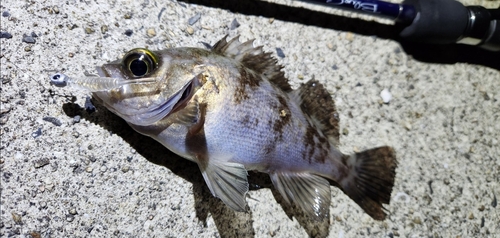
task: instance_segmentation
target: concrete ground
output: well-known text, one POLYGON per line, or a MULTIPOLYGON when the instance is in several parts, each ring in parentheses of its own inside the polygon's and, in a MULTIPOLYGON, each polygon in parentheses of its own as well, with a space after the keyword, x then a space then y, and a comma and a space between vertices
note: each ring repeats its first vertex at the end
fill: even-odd
MULTIPOLYGON (((318 237, 493 237, 500 232, 500 85, 500 54, 463 46, 435 46, 400 43, 389 21, 291 0, 255 1, 190 1, 158 0, 32 1, 3 0, 0 4, 1 31, 9 33, 13 37, 0 39, 1 54, 0 163, 1 214, 0 237, 303 237, 308 235, 318 237), (99 105, 94 112, 84 109, 87 93, 58 88, 49 84, 48 76, 59 71, 75 77, 95 72, 94 67, 116 59, 132 48, 147 47, 153 50, 181 46, 204 47, 201 41, 212 44, 227 34, 231 36, 240 35, 242 40, 253 39, 277 57, 293 87, 313 77, 326 85, 336 102, 340 116, 341 151, 349 153, 383 145, 393 146, 400 161, 390 204, 386 207, 390 214, 385 221, 374 221, 338 189, 333 188, 329 222, 317 224, 286 204, 273 188, 266 174, 250 173, 251 190, 248 195, 248 213, 235 213, 210 194, 196 165, 175 155, 157 143, 136 133, 123 121, 99 105), (388 104, 383 103, 380 94, 386 88, 392 96, 388 104), (276 48, 284 53, 278 57, 276 48)), ((500 1, 466 0, 465 4, 497 8, 500 1)))

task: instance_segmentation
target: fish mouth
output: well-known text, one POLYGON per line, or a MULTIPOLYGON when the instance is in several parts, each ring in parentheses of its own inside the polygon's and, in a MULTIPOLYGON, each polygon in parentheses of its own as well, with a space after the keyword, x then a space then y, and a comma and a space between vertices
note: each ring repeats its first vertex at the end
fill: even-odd
MULTIPOLYGON (((135 111, 135 113, 125 113, 116 106, 109 105, 107 109, 113 109, 114 112, 124 119, 130 123, 141 126, 147 126, 153 124, 162 119, 166 117, 171 115, 176 112, 183 109, 188 103, 194 95, 196 91, 196 87, 201 84, 197 77, 190 80, 179 90, 171 96, 162 102, 151 107, 145 110, 135 111)), ((105 67, 97 67, 96 69, 100 77, 113 77, 113 72, 109 72, 105 67)))
POLYGON ((186 107, 187 103, 190 101, 194 94, 195 90, 194 90, 198 81, 196 78, 192 78, 186 86, 177 93, 181 95, 180 97, 174 105, 171 111, 167 116, 172 114, 186 107))
POLYGON ((155 107, 150 109, 146 112, 142 112, 135 115, 134 116, 136 119, 130 122, 137 125, 144 126, 150 125, 164 118, 169 116, 178 111, 183 109, 194 95, 196 82, 198 80, 192 79, 176 93, 172 96, 159 105, 155 107))

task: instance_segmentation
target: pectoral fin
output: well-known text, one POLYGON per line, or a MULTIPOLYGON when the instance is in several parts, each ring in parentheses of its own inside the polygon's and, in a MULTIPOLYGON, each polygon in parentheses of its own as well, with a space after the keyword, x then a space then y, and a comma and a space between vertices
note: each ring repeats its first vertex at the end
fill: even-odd
POLYGON ((274 186, 288 203, 291 201, 303 209, 307 214, 313 218, 320 220, 328 216, 331 197, 330 196, 330 186, 328 181, 320 176, 307 173, 282 172, 278 171, 270 174, 271 179, 274 186))
POLYGON ((218 162, 209 161, 206 165, 199 163, 202 174, 213 196, 219 198, 227 205, 235 211, 245 211, 246 203, 245 196, 248 191, 247 171, 242 164, 227 162, 218 163, 218 162))
POLYGON ((172 115, 172 120, 176 123, 178 123, 186 125, 192 125, 199 122, 201 117, 204 115, 200 112, 200 105, 196 97, 190 102, 181 110, 172 115))

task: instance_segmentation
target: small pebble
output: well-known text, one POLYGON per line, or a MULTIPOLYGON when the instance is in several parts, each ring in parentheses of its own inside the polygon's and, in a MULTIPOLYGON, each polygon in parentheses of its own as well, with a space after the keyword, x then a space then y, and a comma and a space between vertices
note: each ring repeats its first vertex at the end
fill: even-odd
POLYGON ((29 43, 29 44, 33 44, 37 41, 31 36, 24 36, 22 40, 22 42, 29 43))
POLYGON ((385 104, 387 104, 391 101, 392 97, 392 95, 387 88, 386 88, 381 91, 380 96, 385 104))
POLYGON ((273 23, 275 19, 274 18, 270 18, 269 21, 270 25, 271 24, 273 23))
POLYGON ((40 158, 42 159, 38 159, 33 162, 34 163, 34 167, 38 169, 39 168, 40 168, 49 164, 50 162, 48 158, 40 158))
POLYGON ((353 41, 354 37, 354 34, 351 32, 347 32, 345 38, 349 41, 353 41))
POLYGON ((32 48, 30 46, 26 46, 24 49, 25 52, 30 52, 32 48))
POLYGON ((127 29, 124 34, 128 36, 131 36, 133 33, 134 32, 130 29, 127 29))
POLYGON ((482 93, 484 100, 489 101, 490 100, 490 96, 485 92, 483 93, 482 93))
POLYGON ((493 199, 491 203, 491 206, 494 208, 496 208, 497 204, 497 199, 495 194, 493 194, 493 199))
POLYGON ((91 173, 93 171, 92 167, 87 167, 85 170, 86 172, 91 173))
POLYGON ((80 135, 80 133, 76 131, 75 131, 73 132, 72 133, 73 137, 78 138, 80 135))
POLYGON ((4 11, 3 13, 2 11, 2 17, 8 17, 12 15, 7 11, 4 11))
POLYGON ((96 109, 91 100, 91 97, 87 96, 84 104, 84 107, 87 112, 94 112, 96 109))
POLYGON ((100 29, 102 34, 105 34, 108 30, 108 26, 106 25, 102 25, 100 29))
POLYGON ((132 18, 132 14, 131 13, 127 13, 124 15, 124 19, 131 19, 132 18))
POLYGON ((347 128, 343 128, 342 133, 344 135, 348 135, 349 134, 349 130, 347 128))
POLYGON ((409 131, 413 130, 412 129, 412 126, 410 122, 406 121, 404 121, 403 124, 406 130, 407 129, 409 131))
POLYGON ((79 123, 81 119, 81 116, 80 115, 76 115, 73 119, 73 123, 79 123))
POLYGON ((106 172, 108 168, 105 166, 101 166, 100 169, 101 172, 106 172))
POLYGON ((189 25, 186 29, 186 32, 191 35, 194 33, 194 29, 190 26, 189 25))
POLYGON ((128 166, 123 166, 125 167, 121 167, 123 168, 121 169, 123 173, 125 173, 129 171, 130 167, 128 166))
POLYGON ((96 157, 92 156, 90 156, 89 159, 91 162, 94 162, 98 159, 96 157))
POLYGON ((74 216, 69 214, 67 215, 66 216, 66 221, 71 222, 74 220, 74 216))
POLYGON ((156 36, 156 32, 154 28, 148 28, 146 34, 147 32, 148 37, 152 37, 156 36))
POLYGON ((62 124, 60 120, 54 117, 43 117, 42 119, 45 121, 50 122, 56 126, 61 126, 62 124))
POLYGON ((74 24, 72 25, 67 25, 68 29, 71 30, 78 28, 78 25, 74 24))
POLYGON ((188 23, 189 25, 193 25, 201 18, 201 14, 199 13, 196 14, 196 15, 190 18, 189 17, 188 23))
POLYGON ((84 29, 86 34, 93 34, 95 31, 93 28, 87 27, 84 29))
POLYGON ((35 32, 31 32, 31 36, 34 37, 38 37, 38 36, 35 32))
POLYGON ((14 212, 11 213, 13 219, 16 224, 21 224, 22 222, 22 216, 14 212))
POLYGON ((276 48, 276 50, 278 57, 283 58, 285 57, 285 55, 282 49, 280 48, 276 48))
POLYGON ((38 130, 32 133, 33 138, 36 138, 42 135, 42 131, 41 128, 38 128, 38 130))
POLYGON ((41 238, 42 236, 40 233, 40 232, 33 231, 29 233, 32 238, 41 238))
POLYGON ((58 7, 56 6, 54 6, 53 9, 54 13, 59 14, 60 12, 58 7))
POLYGON ((233 30, 239 27, 240 26, 239 22, 235 19, 233 19, 233 21, 231 23, 230 30, 233 30))
POLYGON ((68 214, 74 215, 78 214, 77 213, 76 209, 74 208, 70 208, 68 212, 70 213, 68 214))
POLYGON ((3 38, 8 39, 12 38, 12 35, 11 34, 7 32, 1 31, 0 34, 0 38, 3 38))

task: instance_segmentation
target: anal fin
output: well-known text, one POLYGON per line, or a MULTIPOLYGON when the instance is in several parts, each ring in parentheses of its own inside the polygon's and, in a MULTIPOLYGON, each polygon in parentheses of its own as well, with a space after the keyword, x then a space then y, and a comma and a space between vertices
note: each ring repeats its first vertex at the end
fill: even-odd
POLYGON ((213 162, 216 160, 210 160, 205 163, 199 163, 200 169, 207 185, 214 196, 220 199, 229 207, 236 211, 245 211, 246 203, 245 196, 249 189, 248 188, 247 172, 242 164, 229 162, 213 162))
POLYGON ((304 172, 289 172, 277 171, 270 174, 271 179, 274 186, 288 203, 292 202, 299 206, 305 212, 311 217, 318 220, 321 220, 328 217, 331 197, 330 190, 330 184, 325 178, 312 174, 304 172))

